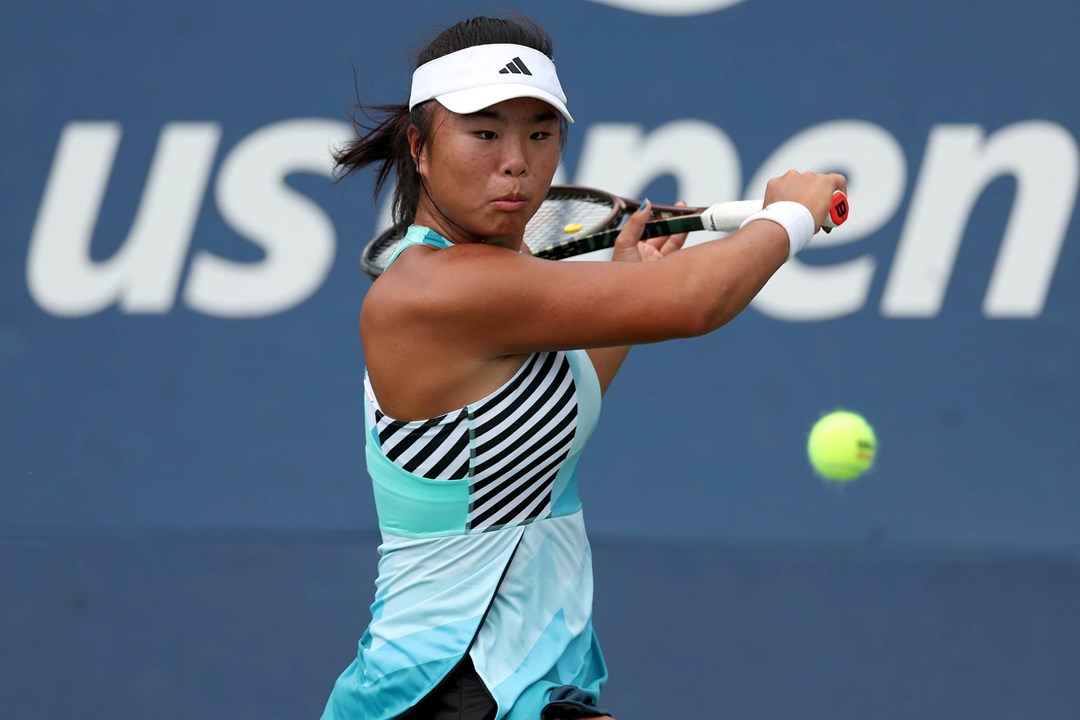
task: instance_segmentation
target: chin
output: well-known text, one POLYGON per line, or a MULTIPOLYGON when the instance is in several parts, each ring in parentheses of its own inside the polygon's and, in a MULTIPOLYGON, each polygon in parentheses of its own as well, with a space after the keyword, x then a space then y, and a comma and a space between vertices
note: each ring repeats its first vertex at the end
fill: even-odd
POLYGON ((528 221, 520 218, 510 218, 504 217, 485 225, 483 235, 491 237, 514 237, 519 238, 523 237, 528 221))

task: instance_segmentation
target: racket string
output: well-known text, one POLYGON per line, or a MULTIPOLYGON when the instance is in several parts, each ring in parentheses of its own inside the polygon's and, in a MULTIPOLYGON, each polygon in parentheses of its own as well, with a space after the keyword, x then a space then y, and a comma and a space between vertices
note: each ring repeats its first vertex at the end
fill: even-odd
POLYGON ((548 197, 526 227, 525 242, 535 252, 561 243, 574 238, 609 228, 622 217, 616 212, 610 200, 603 198, 581 197, 548 197))
MULTIPOLYGON (((534 254, 560 246, 571 241, 622 226, 627 216, 626 206, 615 196, 591 189, 565 186, 553 186, 544 202, 527 225, 524 238, 526 244, 534 254)), ((366 246, 361 258, 361 264, 369 276, 376 277, 385 269, 387 263, 402 240, 402 235, 387 230, 366 246)))

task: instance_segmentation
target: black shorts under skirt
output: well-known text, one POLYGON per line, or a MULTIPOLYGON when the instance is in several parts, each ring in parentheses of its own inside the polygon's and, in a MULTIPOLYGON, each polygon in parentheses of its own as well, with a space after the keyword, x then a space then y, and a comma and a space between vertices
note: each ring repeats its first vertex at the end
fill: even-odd
MULTIPOLYGON (((467 654, 456 668, 430 693, 416 705, 398 717, 398 720, 494 720, 497 710, 497 705, 476 671, 469 656, 467 654)), ((563 686, 552 690, 550 703, 544 707, 539 720, 576 720, 589 717, 611 715, 607 711, 595 705, 591 695, 573 686, 563 686)))

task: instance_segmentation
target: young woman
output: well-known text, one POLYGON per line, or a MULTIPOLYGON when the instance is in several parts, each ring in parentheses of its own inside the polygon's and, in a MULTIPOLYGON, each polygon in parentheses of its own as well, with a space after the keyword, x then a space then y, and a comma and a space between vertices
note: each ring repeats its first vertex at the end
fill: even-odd
POLYGON ((681 250, 685 235, 638 242, 649 206, 635 214, 620 234, 612 262, 561 263, 537 259, 522 251, 524 229, 548 192, 571 117, 556 73, 551 41, 543 29, 526 20, 471 18, 444 31, 419 53, 408 106, 382 107, 384 121, 362 132, 335 157, 343 176, 376 163, 379 187, 392 173, 396 180, 393 212, 408 239, 364 298, 360 327, 366 363, 366 453, 383 540, 371 623, 361 639, 357 657, 337 680, 323 720, 596 718, 609 716, 597 703, 607 672, 591 621, 592 571, 577 487, 577 460, 597 420, 601 398, 633 344, 701 335, 720 327, 744 309, 773 273, 820 228, 834 190, 846 188, 843 176, 789 173, 768 183, 765 210, 725 240, 681 250))

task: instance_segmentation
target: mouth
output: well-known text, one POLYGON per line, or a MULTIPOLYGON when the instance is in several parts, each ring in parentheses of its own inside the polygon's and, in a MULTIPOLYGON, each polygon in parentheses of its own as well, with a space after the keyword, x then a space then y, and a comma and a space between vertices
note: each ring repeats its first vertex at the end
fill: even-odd
POLYGON ((497 198, 490 203, 498 209, 510 212, 519 210, 527 205, 527 198, 519 193, 511 193, 497 198))

